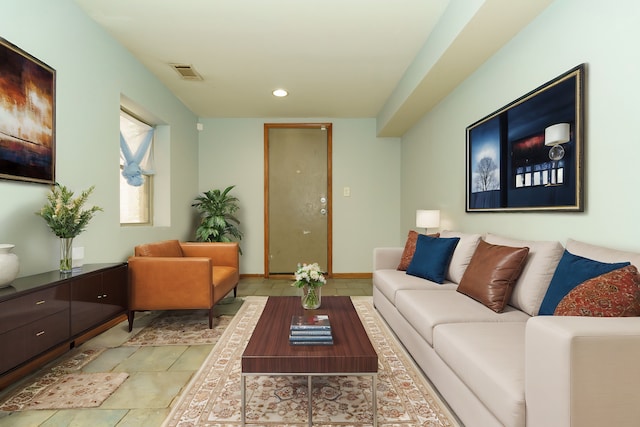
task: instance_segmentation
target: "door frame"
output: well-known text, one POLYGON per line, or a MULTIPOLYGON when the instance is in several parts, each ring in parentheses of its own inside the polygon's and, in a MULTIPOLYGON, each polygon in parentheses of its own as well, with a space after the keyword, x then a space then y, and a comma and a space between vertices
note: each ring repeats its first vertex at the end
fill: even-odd
POLYGON ((269 272, 269 130, 273 128, 306 129, 326 129, 327 141, 327 207, 327 259, 326 274, 329 279, 333 276, 332 267, 332 123, 264 123, 264 230, 264 278, 288 278, 291 276, 281 275, 270 275, 269 272))

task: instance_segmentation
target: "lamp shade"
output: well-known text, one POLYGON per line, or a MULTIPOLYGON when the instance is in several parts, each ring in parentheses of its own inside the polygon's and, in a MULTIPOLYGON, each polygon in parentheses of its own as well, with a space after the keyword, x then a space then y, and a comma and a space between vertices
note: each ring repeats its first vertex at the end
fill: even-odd
POLYGON ((550 146, 565 143, 570 140, 570 127, 569 123, 560 123, 547 127, 545 130, 545 145, 550 146))
POLYGON ((440 226, 440 210, 416 210, 416 227, 421 228, 436 228, 440 226))

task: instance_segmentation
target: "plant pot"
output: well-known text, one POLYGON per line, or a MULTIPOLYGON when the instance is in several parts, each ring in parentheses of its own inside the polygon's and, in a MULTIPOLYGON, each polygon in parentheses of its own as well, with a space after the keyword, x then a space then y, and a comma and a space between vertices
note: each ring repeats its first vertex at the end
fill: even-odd
POLYGON ((305 309, 316 309, 320 307, 321 303, 321 287, 303 286, 303 294, 301 298, 302 307, 305 309))

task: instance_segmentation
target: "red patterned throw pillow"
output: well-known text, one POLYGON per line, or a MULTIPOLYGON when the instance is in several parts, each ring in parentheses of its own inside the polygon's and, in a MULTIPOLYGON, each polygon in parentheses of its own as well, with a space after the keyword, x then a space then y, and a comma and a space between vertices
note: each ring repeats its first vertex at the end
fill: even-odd
POLYGON ((640 316, 640 274, 635 266, 630 265, 588 280, 579 285, 569 292, 560 302, 555 310, 554 315, 566 316, 616 317, 640 316))
MULTIPOLYGON (((415 252, 417 240, 419 233, 413 230, 409 230, 408 234, 404 249, 399 265, 397 266, 397 270, 406 271, 413 258, 415 252)), ((439 237, 439 232, 434 234, 429 234, 430 237, 439 237)))
POLYGON ((412 259, 415 252, 416 245, 418 234, 416 231, 410 230, 408 234, 404 249, 401 258, 399 265, 397 266, 397 270, 406 271, 412 259))

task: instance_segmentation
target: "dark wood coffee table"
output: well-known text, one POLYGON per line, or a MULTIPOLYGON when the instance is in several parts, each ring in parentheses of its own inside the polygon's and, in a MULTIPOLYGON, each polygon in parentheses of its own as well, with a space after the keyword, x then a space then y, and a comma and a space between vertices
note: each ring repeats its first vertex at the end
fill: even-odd
POLYGON ((308 426, 312 425, 312 376, 372 376, 372 409, 373 425, 377 427, 376 385, 378 368, 378 357, 349 297, 337 296, 323 296, 321 308, 314 310, 304 310, 301 305, 300 297, 269 297, 265 307, 242 356, 241 381, 241 406, 242 426, 246 421, 246 377, 263 375, 274 376, 308 376, 308 426), (331 325, 334 345, 320 345, 298 346, 289 344, 289 332, 292 315, 328 314, 331 325))

